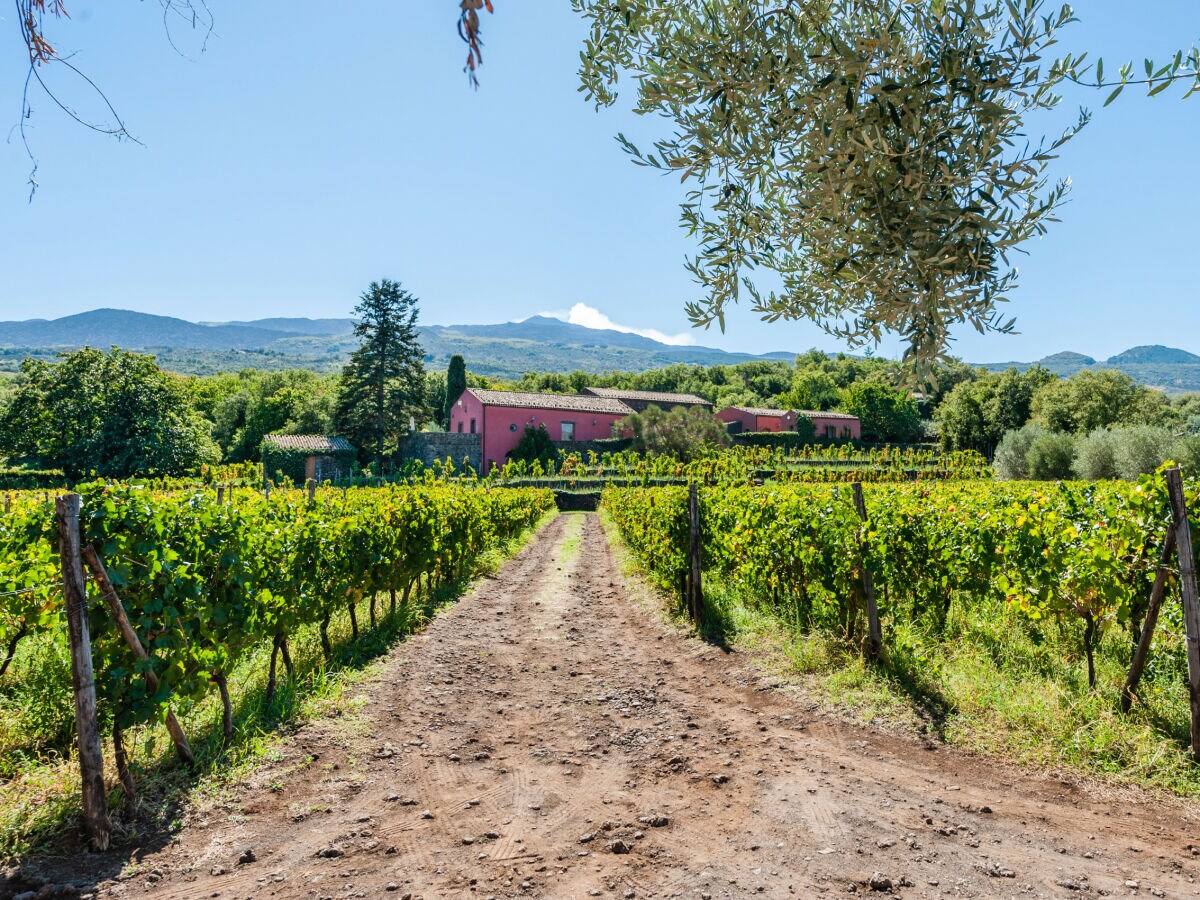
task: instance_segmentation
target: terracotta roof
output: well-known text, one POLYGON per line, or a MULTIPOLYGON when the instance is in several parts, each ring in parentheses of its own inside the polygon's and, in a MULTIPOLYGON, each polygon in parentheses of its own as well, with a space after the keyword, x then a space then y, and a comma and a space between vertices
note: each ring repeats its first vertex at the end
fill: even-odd
POLYGON ((792 411, 786 410, 762 408, 736 406, 731 408, 759 417, 783 417, 792 411))
POLYGON ((330 454, 354 452, 354 447, 346 438, 338 436, 268 434, 262 439, 281 449, 305 451, 312 453, 330 454))
POLYGON ((607 414, 626 416, 634 412, 630 407, 618 400, 579 394, 572 395, 490 390, 471 388, 469 390, 484 406, 501 406, 607 414))
POLYGON ((810 418, 841 419, 852 420, 858 421, 858 417, 850 414, 834 411, 816 411, 802 410, 797 413, 810 418))
POLYGON ((712 406, 711 402, 696 395, 653 391, 629 390, 611 388, 589 387, 584 389, 584 393, 596 396, 626 401, 630 400, 666 404, 712 406))

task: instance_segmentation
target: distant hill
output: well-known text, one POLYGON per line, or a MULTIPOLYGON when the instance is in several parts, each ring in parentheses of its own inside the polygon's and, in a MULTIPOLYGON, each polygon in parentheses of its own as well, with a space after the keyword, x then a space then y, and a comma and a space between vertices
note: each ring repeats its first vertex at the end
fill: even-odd
POLYGON ((1115 369, 1126 373, 1141 384, 1162 389, 1169 393, 1200 392, 1200 357, 1187 351, 1160 345, 1134 347, 1103 361, 1078 353, 1066 351, 1047 356, 1033 363, 1013 362, 985 364, 984 368, 994 371, 1003 371, 1014 366, 1022 371, 1038 364, 1061 377, 1068 377, 1086 369, 1115 369))
MULTIPOLYGON (((195 323, 176 318, 115 309, 100 309, 58 319, 0 322, 0 371, 14 371, 25 356, 52 358, 55 353, 85 345, 106 348, 112 345, 154 353, 165 368, 187 374, 204 374, 248 368, 268 369, 303 368, 324 373, 339 370, 355 347, 352 319, 269 318, 225 323, 195 323)), ((484 325, 422 326, 420 330, 429 368, 445 368, 452 354, 462 354, 473 373, 513 380, 528 372, 639 371, 676 364, 720 365, 756 361, 791 361, 796 355, 788 350, 756 355, 696 346, 672 346, 641 335, 583 327, 550 317, 536 316, 524 321, 484 325)), ((996 371, 1041 365, 1063 378, 1090 368, 1116 368, 1142 383, 1174 393, 1200 391, 1200 357, 1184 350, 1156 345, 1135 347, 1104 361, 1076 352, 1060 352, 1036 361, 987 364, 983 367, 996 371)))
POLYGON ((236 324, 202 325, 171 317, 114 309, 99 309, 54 320, 37 320, 0 322, 0 347, 69 348, 84 346, 105 347, 116 345, 131 349, 166 347, 201 349, 242 349, 262 347, 288 335, 283 331, 236 324))
MULTIPOLYGON (((54 320, 0 322, 0 370, 16 368, 26 355, 50 357, 57 352, 84 346, 107 347, 113 345, 154 353, 164 367, 187 374, 205 374, 242 368, 277 369, 295 367, 331 372, 342 366, 355 346, 352 319, 272 318, 224 323, 194 323, 170 317, 120 310, 102 309, 54 320)), ((550 317, 536 316, 524 321, 487 325, 424 326, 420 328, 428 366, 442 369, 453 354, 463 354, 473 372, 491 377, 518 378, 530 371, 562 372, 580 370, 598 373, 611 370, 640 371, 679 363, 713 365, 762 360, 792 360, 795 353, 782 351, 761 355, 731 353, 713 348, 668 345, 637 334, 588 328, 550 317)))
POLYGON ((296 318, 268 318, 243 322, 215 323, 220 324, 255 328, 300 335, 323 336, 339 336, 352 334, 355 326, 355 320, 348 318, 336 319, 332 318, 320 319, 296 318))
POLYGON ((1108 359, 1106 365, 1113 366, 1129 364, 1138 365, 1195 365, 1200 364, 1200 357, 1184 350, 1157 345, 1146 345, 1132 348, 1108 359))

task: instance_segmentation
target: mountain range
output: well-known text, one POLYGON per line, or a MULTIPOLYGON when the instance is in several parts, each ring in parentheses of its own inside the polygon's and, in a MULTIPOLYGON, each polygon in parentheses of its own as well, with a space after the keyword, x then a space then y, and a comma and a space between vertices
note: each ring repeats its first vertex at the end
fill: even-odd
POLYGON ((1080 353, 1065 351, 1048 356, 1034 362, 1009 362, 984 364, 984 368, 994 371, 1003 371, 1013 367, 1023 371, 1038 364, 1061 377, 1068 377, 1080 371, 1091 369, 1114 369, 1125 372, 1141 384, 1162 389, 1168 393, 1200 391, 1200 357, 1185 350, 1158 345, 1144 345, 1131 348, 1102 361, 1080 353))
MULTIPOLYGON (((307 368, 323 372, 338 370, 356 345, 353 319, 267 318, 247 321, 196 323, 173 317, 111 309, 100 309, 56 319, 0 322, 0 371, 14 371, 25 356, 53 357, 56 352, 83 346, 106 347, 114 345, 154 353, 165 368, 188 374, 203 374, 245 368, 307 368)), ((638 371, 680 363, 714 365, 754 361, 791 361, 796 354, 787 350, 756 355, 696 346, 672 346, 638 334, 589 328, 544 315, 522 321, 488 325, 420 326, 428 367, 444 368, 452 354, 462 354, 471 370, 485 376, 515 379, 527 372, 638 371)), ((1175 393, 1200 390, 1200 356, 1180 349, 1154 345, 1135 347, 1102 361, 1076 352, 1060 352, 1033 362, 1007 362, 982 365, 993 371, 1041 365, 1063 378, 1086 369, 1120 369, 1141 383, 1175 393)))
MULTIPOLYGON (((356 345, 353 319, 272 318, 220 323, 195 323, 172 317, 112 309, 100 309, 56 319, 0 322, 0 370, 13 370, 26 355, 49 357, 58 352, 83 346, 104 347, 117 345, 128 349, 153 352, 164 367, 188 374, 203 374, 249 367, 271 369, 302 367, 326 372, 340 368, 356 345)), ((517 322, 488 325, 420 326, 421 339, 429 367, 445 367, 453 353, 465 356, 472 371, 490 377, 517 378, 530 371, 638 371, 679 363, 713 365, 762 360, 792 360, 795 353, 782 351, 760 355, 733 353, 713 348, 668 345, 634 333, 586 328, 544 315, 517 322)))

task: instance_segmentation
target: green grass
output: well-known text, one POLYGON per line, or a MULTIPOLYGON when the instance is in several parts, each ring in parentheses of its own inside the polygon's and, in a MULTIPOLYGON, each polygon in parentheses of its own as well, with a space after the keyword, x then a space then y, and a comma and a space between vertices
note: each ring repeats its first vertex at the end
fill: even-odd
MULTIPOLYGON (((198 762, 191 772, 177 761, 172 744, 162 726, 142 726, 127 733, 126 740, 139 793, 139 811, 132 821, 121 822, 123 841, 135 843, 178 830, 182 811, 191 804, 219 804, 229 789, 266 761, 280 759, 280 746, 299 725, 323 714, 336 711, 339 728, 366 729, 370 727, 354 687, 377 676, 394 644, 417 629, 467 590, 475 576, 494 570, 515 553, 555 514, 550 512, 533 530, 482 555, 468 578, 414 594, 409 603, 389 615, 387 595, 379 597, 377 627, 370 627, 368 599, 358 606, 359 640, 353 640, 348 611, 334 618, 329 631, 334 653, 326 664, 316 626, 301 630, 288 641, 298 676, 289 683, 281 667, 275 696, 267 703, 266 686, 270 647, 262 646, 228 675, 234 710, 235 737, 229 748, 222 748, 220 705, 215 693, 198 704, 176 706, 198 762)), ((0 857, 13 861, 58 837, 79 818, 80 806, 68 655, 62 635, 43 635, 25 640, 0 686, 0 857)), ((117 785, 110 742, 104 748, 108 784, 117 785)), ((110 809, 121 807, 120 790, 110 793, 110 809)))
MULTIPOLYGON (((965 750, 1050 769, 1088 774, 1108 781, 1144 786, 1192 797, 1200 796, 1200 766, 1190 761, 1185 646, 1178 598, 1165 603, 1150 663, 1131 713, 1123 716, 1118 705, 1131 651, 1131 638, 1125 627, 1111 627, 1096 652, 1097 686, 1088 688, 1080 621, 1073 620, 1036 627, 1001 604, 979 607, 953 601, 944 633, 884 617, 885 656, 878 665, 866 663, 858 643, 826 630, 803 631, 786 611, 773 609, 712 572, 704 581, 707 614, 699 629, 705 639, 746 652, 760 666, 841 717, 855 722, 925 736, 965 750)), ((674 599, 660 598, 664 609, 681 619, 674 599)), ((611 540, 619 541, 615 528, 607 528, 611 540)))
POLYGON ((561 565, 565 566, 574 560, 581 550, 584 519, 585 513, 563 513, 562 515, 569 517, 567 528, 567 534, 560 546, 559 553, 559 560, 561 565))

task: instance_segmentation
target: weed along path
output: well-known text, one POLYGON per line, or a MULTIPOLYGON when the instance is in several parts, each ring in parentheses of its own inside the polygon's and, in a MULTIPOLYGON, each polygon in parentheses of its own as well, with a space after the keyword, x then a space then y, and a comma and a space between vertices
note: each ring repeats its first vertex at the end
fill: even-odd
POLYGON ((931 745, 840 724, 762 680, 745 660, 666 627, 627 590, 596 515, 560 515, 509 564, 396 650, 381 676, 339 714, 311 722, 285 742, 281 755, 217 804, 189 814, 175 844, 131 860, 122 877, 99 884, 99 897, 548 897, 803 897, 882 893, 911 897, 1200 896, 1199 809, 1184 802, 1122 795, 1001 766, 931 745))

